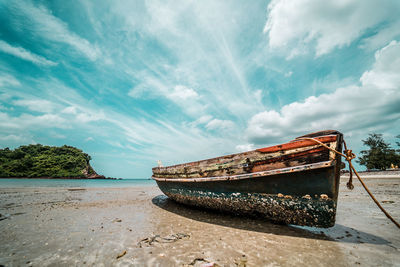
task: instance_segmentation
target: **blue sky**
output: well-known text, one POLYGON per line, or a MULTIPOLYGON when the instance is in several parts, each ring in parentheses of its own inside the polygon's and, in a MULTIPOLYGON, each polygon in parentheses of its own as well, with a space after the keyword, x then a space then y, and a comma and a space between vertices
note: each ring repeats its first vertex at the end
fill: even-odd
POLYGON ((392 142, 400 129, 400 1, 349 0, 331 1, 307 0, 275 1, 35 1, 12 1, 0 0, 0 146, 14 148, 22 144, 73 145, 92 155, 92 164, 97 171, 107 176, 130 178, 148 178, 158 159, 167 165, 233 153, 286 141, 309 132, 325 129, 336 129, 343 132, 348 143, 356 152, 362 149, 361 139, 373 132, 383 133, 386 140, 392 142))

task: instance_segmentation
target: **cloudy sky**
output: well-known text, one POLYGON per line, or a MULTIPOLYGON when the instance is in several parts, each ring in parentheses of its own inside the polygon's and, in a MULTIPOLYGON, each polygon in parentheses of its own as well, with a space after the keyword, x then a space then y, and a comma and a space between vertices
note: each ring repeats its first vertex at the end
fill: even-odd
POLYGON ((107 176, 130 178, 148 178, 158 159, 167 165, 247 150, 286 141, 309 132, 325 129, 336 129, 343 132, 350 147, 357 151, 363 148, 360 140, 373 132, 382 133, 387 141, 392 141, 400 132, 400 1, 353 0, 227 1, 34 1, 0 0, 0 147, 15 148, 22 144, 73 145, 92 155, 92 164, 97 171, 107 176))

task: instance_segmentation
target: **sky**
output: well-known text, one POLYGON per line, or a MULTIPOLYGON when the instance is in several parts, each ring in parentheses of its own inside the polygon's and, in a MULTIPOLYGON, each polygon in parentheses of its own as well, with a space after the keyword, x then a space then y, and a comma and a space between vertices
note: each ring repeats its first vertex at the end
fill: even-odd
POLYGON ((149 178, 159 159, 165 166, 254 149, 289 141, 298 136, 318 130, 333 129, 342 131, 349 146, 357 153, 364 148, 361 141, 371 133, 382 133, 385 140, 394 144, 395 136, 400 134, 400 1, 351 0, 213 1, 123 1, 119 0, 107 1, 38 1, 0 0, 0 147, 16 148, 21 145, 37 143, 54 146, 67 145, 76 146, 92 156, 91 164, 97 172, 106 176, 126 178, 149 178))

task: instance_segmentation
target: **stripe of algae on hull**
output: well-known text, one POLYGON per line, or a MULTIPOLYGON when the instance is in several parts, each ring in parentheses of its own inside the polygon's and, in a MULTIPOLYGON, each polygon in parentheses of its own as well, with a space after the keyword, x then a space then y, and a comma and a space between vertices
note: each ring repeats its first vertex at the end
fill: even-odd
POLYGON ((196 190, 171 189, 171 192, 166 192, 167 196, 176 201, 184 204, 221 211, 226 211, 241 215, 248 215, 256 217, 262 217, 280 223, 319 227, 331 227, 335 224, 336 202, 325 194, 313 196, 306 195, 301 197, 279 194, 245 193, 236 192, 232 193, 215 192, 196 190))

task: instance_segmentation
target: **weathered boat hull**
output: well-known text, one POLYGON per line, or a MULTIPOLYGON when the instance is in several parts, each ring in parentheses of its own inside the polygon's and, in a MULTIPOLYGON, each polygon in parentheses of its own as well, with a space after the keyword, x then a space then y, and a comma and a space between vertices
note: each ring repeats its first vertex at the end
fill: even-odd
MULTIPOLYGON (((281 223, 320 227, 330 227, 334 225, 335 221, 339 182, 340 158, 319 157, 326 161, 299 164, 298 166, 274 169, 251 173, 245 173, 231 176, 186 178, 167 178, 153 177, 164 194, 176 201, 184 204, 221 211, 232 212, 236 214, 261 217, 281 223)), ((341 135, 337 135, 335 149, 341 149, 341 135)), ((323 153, 330 153, 326 149, 323 153)))
POLYGON ((273 221, 289 224, 303 225, 321 227, 330 227, 334 225, 335 221, 337 198, 337 185, 339 181, 335 177, 335 166, 330 168, 311 170, 298 173, 290 173, 259 177, 255 179, 246 179, 230 181, 200 182, 173 182, 157 181, 157 184, 164 194, 178 202, 189 205, 222 211, 226 211, 242 215, 248 215, 266 218, 273 221))

